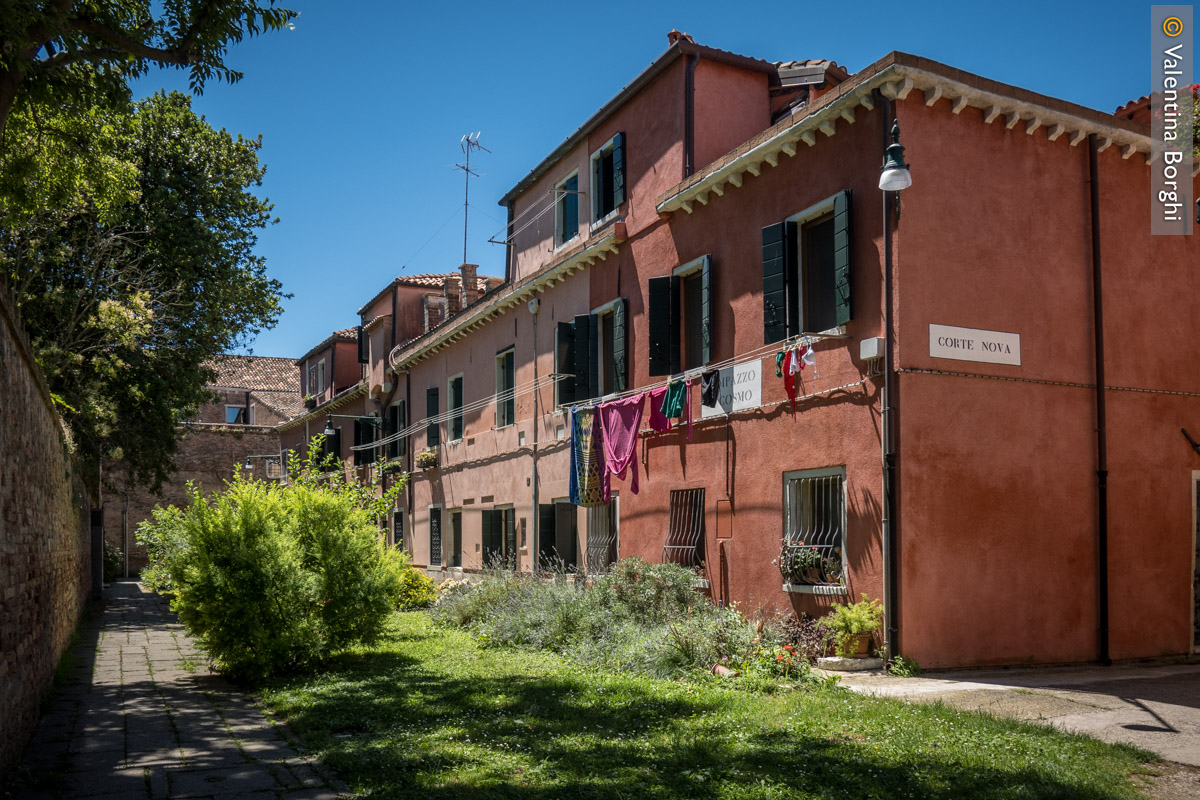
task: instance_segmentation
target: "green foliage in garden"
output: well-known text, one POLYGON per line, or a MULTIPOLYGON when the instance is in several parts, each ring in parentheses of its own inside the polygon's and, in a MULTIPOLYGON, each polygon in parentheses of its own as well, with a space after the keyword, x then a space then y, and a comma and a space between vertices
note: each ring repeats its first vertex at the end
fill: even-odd
MULTIPOLYGON (((194 490, 188 507, 178 510, 157 509, 152 521, 143 523, 137 536, 151 555, 147 578, 156 588, 172 591, 171 602, 182 623, 196 636, 221 671, 238 678, 251 679, 307 667, 350 645, 374 642, 389 614, 399 605, 412 606, 420 582, 404 554, 386 550, 376 523, 382 511, 391 506, 404 483, 402 478, 381 496, 374 495, 372 486, 347 477, 341 470, 326 471, 315 460, 293 463, 288 485, 236 475, 223 492, 205 496, 194 490)), ((319 436, 308 449, 311 454, 321 452, 319 436)))
POLYGON ((103 579, 105 583, 110 583, 121 577, 124 563, 122 550, 118 547, 107 540, 104 541, 103 560, 103 579))

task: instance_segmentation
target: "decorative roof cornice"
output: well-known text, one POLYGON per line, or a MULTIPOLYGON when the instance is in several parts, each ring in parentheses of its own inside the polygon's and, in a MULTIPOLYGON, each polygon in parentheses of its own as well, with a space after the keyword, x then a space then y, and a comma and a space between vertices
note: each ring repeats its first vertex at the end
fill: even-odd
POLYGON ((665 215, 681 209, 690 214, 695 204, 706 205, 714 197, 722 197, 729 187, 740 188, 747 175, 758 176, 764 168, 776 166, 783 156, 794 156, 801 145, 814 147, 819 138, 834 137, 839 123, 854 124, 857 108, 874 109, 874 89, 891 99, 905 100, 913 89, 921 89, 927 107, 945 98, 950 112, 958 115, 967 106, 982 109, 984 123, 991 124, 999 120, 1010 130, 1021 124, 1021 131, 1031 135, 1042 129, 1052 142, 1063 136, 1075 147, 1090 134, 1098 135, 1101 151, 1117 145, 1125 159, 1142 152, 1148 165, 1153 158, 1148 127, 1117 116, 980 77, 931 60, 894 51, 774 125, 664 193, 656 200, 656 210, 665 215))
POLYGON ((418 362, 445 348, 493 318, 572 275, 618 252, 619 245, 625 241, 626 233, 624 220, 617 220, 594 234, 585 242, 563 253, 546 268, 511 287, 509 291, 474 305, 454 316, 425 335, 399 345, 389 354, 389 363, 393 369, 400 370, 418 362))
POLYGON ((316 419, 346 405, 349 401, 366 395, 368 387, 365 381, 357 384, 352 388, 344 391, 330 400, 305 413, 285 422, 281 423, 273 428, 277 431, 285 431, 303 424, 307 421, 316 419))

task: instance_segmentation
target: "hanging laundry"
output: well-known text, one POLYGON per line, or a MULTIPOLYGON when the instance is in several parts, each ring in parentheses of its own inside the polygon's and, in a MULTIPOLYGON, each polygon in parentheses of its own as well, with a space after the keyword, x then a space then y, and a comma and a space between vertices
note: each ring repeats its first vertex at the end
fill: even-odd
MULTIPOLYGON (((603 403, 597 407, 603 439, 603 451, 607 473, 624 480, 627 469, 632 468, 630 489, 635 496, 639 492, 638 469, 636 455, 638 436, 644 408, 645 393, 640 393, 635 396, 603 403)), ((610 501, 610 482, 606 480, 604 486, 606 503, 610 501)))
POLYGON ((796 351, 789 351, 784 366, 783 375, 785 390, 791 402, 793 413, 796 411, 796 400, 798 385, 796 375, 799 371, 799 367, 793 368, 797 362, 802 363, 802 357, 798 356, 796 351))
POLYGON ((719 400, 720 378, 720 372, 717 370, 711 370, 702 374, 701 381, 701 405, 709 407, 717 407, 719 400))
POLYGON ((803 365, 814 366, 815 364, 815 352, 811 344, 810 344, 802 348, 802 361, 803 365))
POLYGON ((663 401, 667 392, 667 387, 663 386, 648 392, 650 409, 650 418, 649 423, 651 430, 658 432, 669 431, 672 425, 670 419, 663 415, 662 410, 663 401))
POLYGON ((684 381, 671 381, 666 388, 666 394, 663 400, 661 411, 664 416, 670 418, 677 418, 682 416, 685 402, 685 398, 686 386, 684 381))
POLYGON ((804 369, 803 355, 807 349, 804 345, 800 345, 799 347, 788 352, 788 357, 786 360, 787 370, 788 374, 794 375, 804 369))
POLYGON ((605 465, 601 430, 594 407, 573 407, 570 412, 571 432, 572 437, 571 444, 569 499, 573 504, 586 507, 597 507, 605 505, 610 494, 607 469, 605 465))
POLYGON ((783 365, 787 355, 787 351, 779 351, 776 355, 776 377, 783 377, 783 365))

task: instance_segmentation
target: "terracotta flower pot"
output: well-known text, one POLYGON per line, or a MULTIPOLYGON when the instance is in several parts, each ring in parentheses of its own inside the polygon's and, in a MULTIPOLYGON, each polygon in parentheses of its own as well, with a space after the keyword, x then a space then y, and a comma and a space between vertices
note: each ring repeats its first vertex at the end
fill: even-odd
POLYGON ((869 658, 872 641, 872 635, 868 633, 866 634, 846 634, 843 646, 846 656, 853 658, 869 658))

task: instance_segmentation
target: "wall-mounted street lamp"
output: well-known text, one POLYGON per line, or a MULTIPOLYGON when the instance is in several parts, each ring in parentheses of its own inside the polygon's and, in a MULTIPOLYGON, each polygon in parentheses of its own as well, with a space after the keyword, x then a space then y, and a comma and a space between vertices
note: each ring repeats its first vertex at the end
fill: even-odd
POLYGON ((327 437, 336 435, 336 431, 332 424, 332 418, 352 419, 364 423, 369 424, 378 429, 382 430, 384 426, 384 422, 380 417, 327 414, 327 422, 325 428, 322 433, 327 437))
POLYGON ((892 141, 886 148, 885 158, 879 180, 879 188, 883 191, 900 191, 912 185, 912 177, 908 166, 904 160, 904 146, 899 143, 900 131, 898 120, 894 120, 894 124, 891 131, 892 141))

